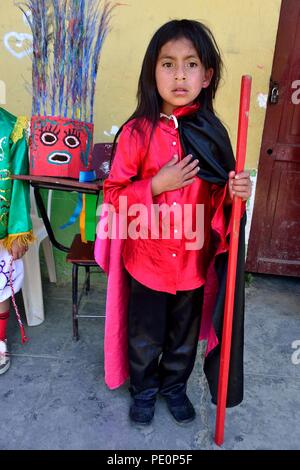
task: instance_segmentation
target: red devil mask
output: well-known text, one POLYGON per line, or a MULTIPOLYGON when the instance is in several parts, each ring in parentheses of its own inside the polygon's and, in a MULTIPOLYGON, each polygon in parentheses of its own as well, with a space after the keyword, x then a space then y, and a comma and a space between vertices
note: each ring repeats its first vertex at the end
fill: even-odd
POLYGON ((30 159, 30 175, 65 177, 78 179, 80 171, 90 170, 93 144, 93 124, 65 118, 48 116, 33 116, 31 120, 30 159))

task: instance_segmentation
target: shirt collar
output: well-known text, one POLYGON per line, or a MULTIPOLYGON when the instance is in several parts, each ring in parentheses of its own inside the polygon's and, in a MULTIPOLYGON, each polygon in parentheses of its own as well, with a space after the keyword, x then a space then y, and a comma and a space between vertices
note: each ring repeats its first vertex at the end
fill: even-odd
POLYGON ((168 125, 176 129, 178 128, 178 118, 195 113, 200 108, 200 104, 199 103, 195 103, 195 104, 179 107, 175 109, 173 113, 169 116, 163 113, 160 113, 160 118, 165 117, 170 120, 169 121, 168 125))

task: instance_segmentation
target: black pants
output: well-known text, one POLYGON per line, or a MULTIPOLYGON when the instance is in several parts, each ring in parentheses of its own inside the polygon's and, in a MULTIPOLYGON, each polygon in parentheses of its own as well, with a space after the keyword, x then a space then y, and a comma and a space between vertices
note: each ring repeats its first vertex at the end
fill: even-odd
POLYGON ((200 325, 203 297, 203 287, 189 291, 180 291, 174 295, 162 292, 153 291, 131 278, 131 290, 128 317, 128 350, 131 386, 130 390, 133 397, 142 405, 147 405, 154 403, 158 392, 162 395, 170 399, 175 403, 185 394, 187 381, 193 369, 196 356, 200 325))

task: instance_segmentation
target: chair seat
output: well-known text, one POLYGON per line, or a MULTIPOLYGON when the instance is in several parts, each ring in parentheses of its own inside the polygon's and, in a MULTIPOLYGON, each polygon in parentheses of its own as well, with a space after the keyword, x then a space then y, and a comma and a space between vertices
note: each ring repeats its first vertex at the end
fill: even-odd
POLYGON ((80 234, 76 234, 74 238, 68 254, 66 260, 71 263, 76 264, 86 264, 90 266, 98 266, 94 258, 94 242, 90 241, 86 243, 82 242, 80 234))

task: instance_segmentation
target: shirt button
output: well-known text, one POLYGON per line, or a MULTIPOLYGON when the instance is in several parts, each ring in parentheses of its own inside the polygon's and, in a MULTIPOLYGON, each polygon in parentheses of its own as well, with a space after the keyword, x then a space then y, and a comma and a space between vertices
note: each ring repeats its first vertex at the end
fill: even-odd
POLYGON ((176 146, 177 144, 176 140, 175 142, 174 140, 172 143, 173 146, 176 146))
POLYGON ((177 204, 177 202, 173 202, 173 205, 176 206, 177 204))
POLYGON ((174 229, 174 233, 178 233, 178 230, 176 229, 174 229))
POLYGON ((171 255, 174 257, 176 257, 176 254, 174 253, 171 255))

